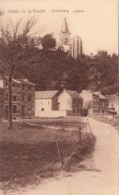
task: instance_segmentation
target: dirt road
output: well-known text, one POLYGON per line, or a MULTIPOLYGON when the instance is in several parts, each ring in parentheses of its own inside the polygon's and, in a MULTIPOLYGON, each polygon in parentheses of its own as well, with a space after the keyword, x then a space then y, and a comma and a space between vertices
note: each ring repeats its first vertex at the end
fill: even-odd
MULTIPOLYGON (((76 172, 69 175, 62 175, 65 173, 63 173, 57 178, 47 180, 43 183, 33 189, 23 192, 15 192, 15 195, 119 195, 119 140, 119 134, 117 130, 113 127, 108 124, 106 124, 91 118, 89 118, 90 125, 94 134, 97 138, 96 146, 91 161, 90 159, 83 162, 86 166, 87 168, 88 169, 80 172, 76 172)), ((11 194, 13 195, 13 191, 11 194)))

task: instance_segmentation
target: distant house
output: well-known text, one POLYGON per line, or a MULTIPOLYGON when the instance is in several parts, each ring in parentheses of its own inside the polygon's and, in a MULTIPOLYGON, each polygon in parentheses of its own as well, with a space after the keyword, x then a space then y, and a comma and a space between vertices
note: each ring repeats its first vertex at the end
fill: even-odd
POLYGON ((82 97, 83 101, 83 113, 85 110, 86 115, 90 115, 90 117, 93 113, 92 105, 93 99, 93 93, 91 91, 87 90, 82 90, 82 91, 79 95, 82 97))
POLYGON ((103 113, 103 114, 108 112, 108 99, 103 95, 99 92, 93 92, 93 99, 92 106, 93 114, 99 113, 103 113))
POLYGON ((89 115, 101 113, 107 113, 108 111, 108 99, 103 95, 99 92, 92 92, 87 90, 83 90, 80 94, 80 95, 83 99, 83 109, 86 110, 87 110, 87 114, 89 115))
POLYGON ((106 96, 108 99, 108 113, 111 114, 117 114, 118 116, 119 112, 119 105, 118 100, 119 100, 117 95, 106 95, 106 96))
POLYGON ((1 121, 3 116, 4 110, 4 89, 0 84, 0 123, 1 121))
POLYGON ((82 97, 78 94, 78 92, 70 90, 68 90, 64 89, 60 94, 58 97, 58 110, 65 110, 67 113, 67 115, 74 114, 80 114, 83 107, 83 101, 82 97))
MULTIPOLYGON (((31 118, 35 117, 35 84, 30 82, 26 79, 12 79, 12 113, 13 119, 24 118, 31 118)), ((3 80, 1 78, 0 82, 0 86, 2 86, 2 93, 0 93, 0 103, 1 105, 3 101, 1 97, 4 97, 4 102, 3 107, 2 118, 8 119, 9 107, 9 92, 7 83, 3 80)))
POLYGON ((57 96, 58 90, 53 90, 55 91, 36 91, 35 94, 35 116, 38 116, 40 112, 50 112, 54 110, 58 110, 58 101, 57 96))
POLYGON ((53 90, 55 91, 36 91, 35 94, 35 117, 51 117, 49 118, 56 117, 64 117, 66 116, 66 112, 64 111, 59 111, 58 108, 58 99, 59 91, 57 90, 53 90))

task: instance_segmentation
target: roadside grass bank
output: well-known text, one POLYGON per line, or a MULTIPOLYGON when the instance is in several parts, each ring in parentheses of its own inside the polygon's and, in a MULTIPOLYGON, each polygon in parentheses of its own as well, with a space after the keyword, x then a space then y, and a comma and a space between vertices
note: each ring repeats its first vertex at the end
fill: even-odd
MULTIPOLYGON (((78 119, 76 124, 74 120, 74 130, 70 129, 69 131, 64 129, 72 126, 67 124, 63 123, 63 129, 61 128, 55 129, 51 127, 52 126, 57 126, 56 124, 50 122, 50 126, 49 129, 49 122, 47 125, 44 120, 45 127, 40 126, 38 127, 36 122, 35 126, 31 125, 29 128, 29 124, 15 124, 14 130, 1 130, 0 143, 0 178, 1 186, 2 190, 14 190, 18 188, 25 187, 31 185, 36 185, 43 181, 46 178, 53 177, 59 174, 61 170, 64 171, 72 171, 76 164, 81 162, 85 157, 93 152, 95 144, 96 138, 89 132, 85 133, 83 127, 82 129, 81 135, 77 128, 78 128, 80 123, 78 119)), ((57 127, 61 127, 59 123, 57 127)))

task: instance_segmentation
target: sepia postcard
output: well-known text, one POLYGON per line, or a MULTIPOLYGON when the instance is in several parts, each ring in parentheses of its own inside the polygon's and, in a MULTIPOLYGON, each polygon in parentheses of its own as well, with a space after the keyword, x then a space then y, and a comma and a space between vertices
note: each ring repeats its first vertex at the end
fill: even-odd
POLYGON ((0 0, 0 195, 119 195, 119 103, 118 94, 119 90, 118 79, 118 0, 24 0, 0 0))

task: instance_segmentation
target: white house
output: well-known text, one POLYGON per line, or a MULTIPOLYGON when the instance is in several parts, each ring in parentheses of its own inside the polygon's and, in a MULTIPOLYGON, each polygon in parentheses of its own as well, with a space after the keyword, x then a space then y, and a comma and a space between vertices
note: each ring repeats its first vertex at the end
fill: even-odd
POLYGON ((115 95, 106 95, 106 96, 108 99, 108 109, 109 113, 111 113, 116 112, 118 116, 119 114, 119 103, 118 99, 119 101, 118 95, 114 94, 115 95))
POLYGON ((35 94, 35 117, 55 117, 66 116, 66 112, 59 112, 58 109, 58 100, 57 98, 58 94, 58 90, 53 90, 55 91, 36 91, 35 94))
POLYGON ((93 93, 90 91, 86 90, 82 90, 82 93, 81 91, 80 95, 83 99, 83 106, 84 108, 86 104, 89 103, 93 100, 93 93))
POLYGON ((76 114, 81 113, 81 110, 83 105, 83 101, 79 94, 75 91, 68 90, 64 89, 60 94, 58 97, 58 110, 62 110, 67 111, 67 115, 74 113, 76 114))

